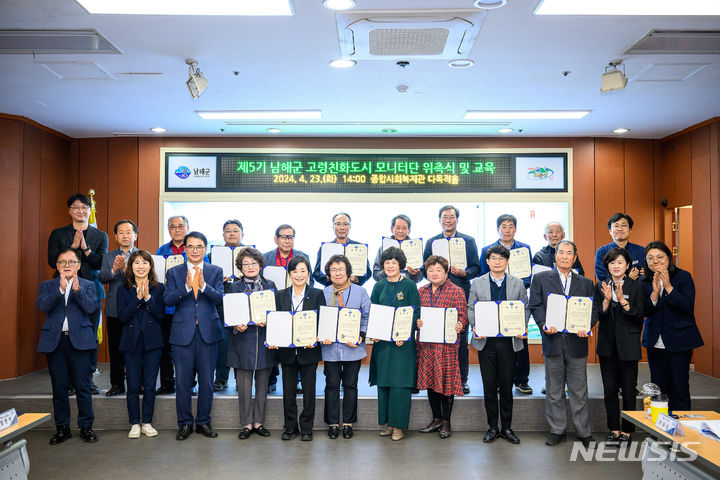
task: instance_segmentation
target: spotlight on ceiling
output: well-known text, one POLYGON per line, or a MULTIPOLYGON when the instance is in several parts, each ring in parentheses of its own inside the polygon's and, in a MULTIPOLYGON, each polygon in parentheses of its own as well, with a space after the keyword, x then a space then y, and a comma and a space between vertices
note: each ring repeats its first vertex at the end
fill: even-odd
POLYGON ((613 133, 618 134, 625 134, 630 132, 630 130, 626 128, 618 128, 613 130, 613 133))
POLYGON ((353 0, 324 0, 322 5, 327 8, 333 10, 346 10, 354 8, 356 6, 356 2, 353 0))
POLYGON ((499 8, 507 4, 507 0, 474 0, 474 7, 482 9, 492 9, 499 8))
POLYGON ((198 98, 202 92, 208 87, 208 81, 200 71, 198 67, 198 62, 194 59, 187 59, 185 64, 189 65, 189 78, 186 83, 190 93, 193 99, 198 98))
POLYGON ((608 66, 605 67, 605 72, 601 78, 601 93, 624 89, 627 83, 627 78, 625 74, 625 67, 622 63, 621 59, 610 61, 608 66), (622 71, 618 69, 618 65, 622 67, 622 71))

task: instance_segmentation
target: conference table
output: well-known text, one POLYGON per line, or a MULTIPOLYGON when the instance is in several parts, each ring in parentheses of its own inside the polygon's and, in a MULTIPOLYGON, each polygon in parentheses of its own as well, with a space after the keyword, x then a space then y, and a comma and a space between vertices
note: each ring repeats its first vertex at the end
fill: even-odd
POLYGON ((27 474, 29 470, 29 458, 26 449, 26 443, 25 439, 13 442, 14 438, 31 429, 49 420, 51 416, 49 413, 25 413, 18 416, 18 423, 1 431, 0 432, 0 444, 3 448, 0 451, 0 480, 13 479, 27 479, 27 474))
MULTIPOLYGON (((720 478, 720 442, 706 436, 694 429, 684 425, 682 427, 683 434, 671 435, 655 427, 651 419, 647 418, 644 411, 622 411, 621 416, 647 433, 655 440, 645 439, 646 447, 643 457, 643 479, 671 479, 675 480, 688 479, 710 480, 720 478)), ((712 411, 675 411, 679 421, 688 420, 720 420, 720 413, 712 411)))

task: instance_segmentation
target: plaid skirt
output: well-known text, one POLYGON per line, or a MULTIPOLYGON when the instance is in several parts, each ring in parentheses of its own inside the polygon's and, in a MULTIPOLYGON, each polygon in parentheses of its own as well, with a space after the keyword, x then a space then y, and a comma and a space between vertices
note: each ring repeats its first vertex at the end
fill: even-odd
POLYGON ((463 396, 458 357, 458 344, 425 343, 420 341, 417 345, 417 388, 421 390, 431 389, 436 392, 446 396, 454 395, 463 396))

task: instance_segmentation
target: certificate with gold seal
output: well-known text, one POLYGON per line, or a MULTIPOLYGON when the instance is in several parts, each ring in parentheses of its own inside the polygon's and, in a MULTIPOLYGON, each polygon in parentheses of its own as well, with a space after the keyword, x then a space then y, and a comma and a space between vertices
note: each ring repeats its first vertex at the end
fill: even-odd
POLYGON ((252 324, 266 323, 267 312, 276 310, 275 298, 274 291, 269 290, 252 292, 249 296, 251 318, 252 324))
POLYGON ((296 347, 304 347, 314 345, 317 340, 317 313, 314 311, 298 311, 293 316, 293 331, 292 335, 293 345, 296 347))
POLYGON ((453 344, 457 342, 458 338, 458 334, 455 329, 459 316, 457 307, 445 308, 444 331, 444 337, 445 343, 449 343, 453 344))
POLYGON ((345 246, 345 255, 350 262, 353 274, 357 277, 363 276, 367 274, 368 248, 366 244, 349 244, 345 246))
POLYGON ((408 341, 412 336, 413 306, 402 306, 395 309, 393 326, 391 335, 392 341, 408 341))
POLYGON ((529 248, 524 247, 514 249, 510 250, 510 256, 508 264, 508 272, 509 274, 518 278, 527 278, 532 275, 532 271, 529 248))
POLYGON ((590 332, 591 328, 592 312, 592 297, 586 297, 570 296, 567 301, 566 321, 565 330, 570 333, 585 332, 590 332))
POLYGON ((169 255, 165 260, 165 270, 166 272, 171 268, 184 263, 185 262, 185 258, 181 255, 169 255))
POLYGON ((360 309, 346 308, 340 308, 338 312, 337 329, 337 341, 340 343, 348 343, 348 342, 356 344, 360 343, 360 336, 361 314, 360 309))
POLYGON ((512 300, 510 301, 503 301, 499 303, 499 326, 500 334, 507 337, 511 337, 524 334, 526 333, 525 316, 525 306, 523 302, 518 300, 512 300))
POLYGON ((408 267, 415 269, 420 269, 423 265, 423 248, 422 239, 406 239, 400 243, 400 247, 406 257, 408 267))
POLYGON ((465 239, 461 238, 453 237, 448 240, 449 245, 449 261, 451 265, 461 270, 467 269, 467 260, 465 239))

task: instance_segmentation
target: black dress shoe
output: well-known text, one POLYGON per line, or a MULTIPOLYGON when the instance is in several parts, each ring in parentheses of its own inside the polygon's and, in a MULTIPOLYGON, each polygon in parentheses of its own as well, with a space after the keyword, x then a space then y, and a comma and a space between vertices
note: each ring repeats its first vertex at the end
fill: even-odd
POLYGON ((442 425, 442 421, 438 418, 434 418, 432 422, 425 427, 419 430, 420 433, 431 433, 439 431, 442 425))
POLYGON ((92 428, 88 427, 85 427, 80 429, 80 436, 82 440, 88 443, 94 443, 98 440, 96 435, 92 428))
POLYGON ((583 445, 586 448, 594 447, 596 443, 595 439, 591 436, 586 436, 588 437, 577 437, 578 439, 583 445))
POLYGON ((328 431, 328 437, 331 439, 337 439, 339 435, 339 427, 335 425, 331 426, 329 426, 328 431))
POLYGON ((608 436, 604 442, 606 446, 613 447, 619 447, 620 443, 619 436, 617 435, 613 432, 611 432, 608 436))
POLYGON ((254 432, 263 437, 269 437, 271 433, 267 430, 265 426, 261 425, 257 426, 259 427, 254 427, 253 430, 254 432))
POLYGON ((69 426, 56 426, 56 434, 52 436, 49 442, 50 445, 55 445, 59 444, 72 437, 72 434, 69 426))
POLYGON ((175 392, 175 387, 173 386, 162 386, 155 391, 156 395, 161 395, 174 394, 175 392))
POLYGON ((313 436, 312 432, 308 432, 306 433, 302 433, 301 436, 301 441, 311 441, 313 440, 313 436))
POLYGON ((446 439, 450 437, 452 434, 450 423, 450 421, 446 420, 442 420, 442 425, 439 433, 439 437, 442 439, 446 439))
POLYGON ((344 425, 343 428, 343 438, 345 439, 349 439, 353 437, 354 433, 353 434, 353 429, 351 425, 344 425))
POLYGON ((193 433, 192 426, 193 425, 182 425, 179 429, 178 433, 177 433, 176 438, 179 442, 186 439, 193 433))
POLYGON ((90 391, 91 395, 98 395, 99 393, 99 387, 92 382, 90 382, 90 391))
POLYGON ((298 430, 291 430, 289 431, 287 430, 282 433, 281 438, 283 440, 289 441, 301 434, 298 430))
POLYGON ((203 434, 205 437, 210 438, 215 438, 219 435, 214 431, 209 423, 206 424, 200 425, 196 425, 196 432, 199 433, 203 434))
POLYGON ((466 395, 470 393, 470 388, 467 382, 463 382, 462 385, 463 394, 465 394, 466 395))
POLYGON ((227 387, 227 382, 222 380, 216 380, 213 384, 213 391, 215 392, 219 392, 225 390, 227 387))
POLYGON ((507 441, 512 444, 519 444, 520 440, 517 436, 510 428, 500 431, 499 436, 503 438, 507 441))
POLYGON ((109 397, 114 396, 125 393, 125 389, 123 386, 119 386, 113 385, 106 393, 105 395, 109 397))
POLYGON ((247 439, 248 439, 253 432, 253 430, 249 428, 245 427, 239 432, 238 438, 242 440, 247 439))
POLYGON ((550 433, 546 439, 545 444, 545 445, 550 446, 555 446, 562 442, 566 440, 566 434, 556 434, 550 433))
POLYGON ((526 383, 517 384, 515 387, 516 391, 520 393, 527 394, 529 394, 528 395, 533 393, 533 389, 525 382, 526 383))
POLYGON ((486 443, 492 443, 496 440, 499 435, 498 429, 494 428, 489 428, 483 438, 483 442, 486 443))

